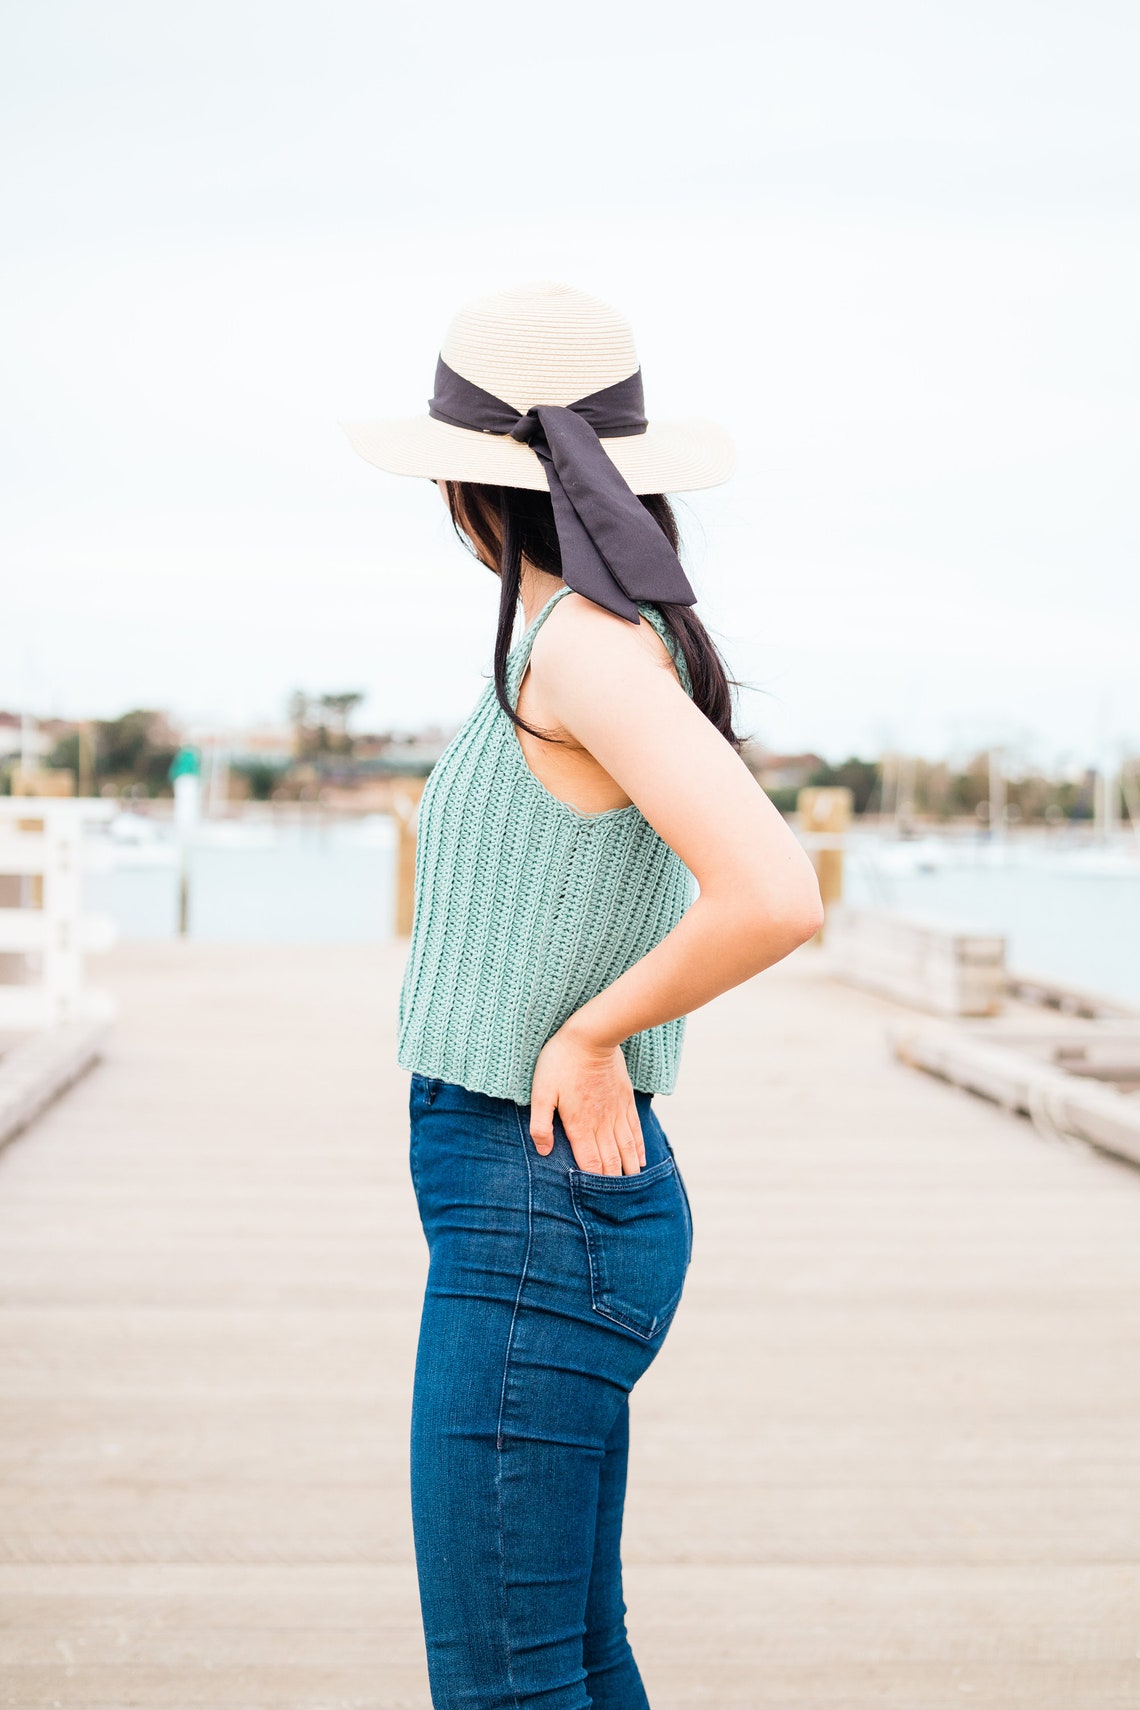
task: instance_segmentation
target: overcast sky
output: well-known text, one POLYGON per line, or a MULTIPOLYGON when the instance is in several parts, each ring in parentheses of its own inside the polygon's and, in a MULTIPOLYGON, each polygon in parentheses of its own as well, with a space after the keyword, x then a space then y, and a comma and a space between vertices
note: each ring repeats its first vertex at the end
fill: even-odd
POLYGON ((280 720, 289 690, 367 690, 362 728, 459 720, 490 669, 497 584, 454 543, 434 487, 381 474, 355 456, 337 423, 422 410, 450 314, 466 298, 526 280, 558 278, 610 299, 634 322, 651 416, 707 414, 734 432, 739 468, 728 486, 683 502, 689 562, 701 612, 745 690, 740 723, 772 746, 841 756, 888 746, 951 756, 1000 740, 1043 762, 1092 760, 1106 742, 1140 747, 1137 470, 1140 466, 1140 133, 1138 8, 1099 0, 914 0, 547 6, 222 3, 24 2, 6 7, 0 52, 3 260, 3 598, 0 706, 103 717, 148 704, 200 721, 280 720))

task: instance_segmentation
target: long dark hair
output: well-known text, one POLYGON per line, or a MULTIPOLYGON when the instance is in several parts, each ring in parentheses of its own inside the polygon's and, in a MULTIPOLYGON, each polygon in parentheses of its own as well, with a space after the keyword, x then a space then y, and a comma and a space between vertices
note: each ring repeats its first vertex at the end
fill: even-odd
MULTIPOLYGON (((494 677, 498 702, 514 724, 544 741, 563 742, 556 734, 535 729, 515 712, 508 701, 505 676, 519 595, 523 559, 542 571, 562 576, 561 557, 549 492, 448 480, 443 484, 452 521, 461 540, 483 563, 499 565, 500 603, 494 655, 494 677)), ((733 726, 732 680, 716 644, 691 606, 661 602, 657 606, 683 654, 692 684, 692 700, 739 753, 745 740, 733 726)), ((679 546, 679 530, 667 496, 642 494, 641 501, 676 551, 679 546)))

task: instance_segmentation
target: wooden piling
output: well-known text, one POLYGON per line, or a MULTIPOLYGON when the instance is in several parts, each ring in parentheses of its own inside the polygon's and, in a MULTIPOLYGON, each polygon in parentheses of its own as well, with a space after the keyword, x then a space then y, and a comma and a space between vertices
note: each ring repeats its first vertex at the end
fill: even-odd
POLYGON ((418 810, 425 779, 407 779, 393 787, 391 793, 391 812, 396 827, 395 906, 394 930, 397 937, 410 937, 413 923, 418 810))
MULTIPOLYGON (((849 828, 854 799, 852 790, 845 786, 812 786, 803 788, 797 794, 797 811, 801 829, 815 838, 835 838, 834 844, 823 843, 810 849, 818 880, 825 913, 843 898, 843 850, 841 840, 849 828)), ((826 921, 813 939, 812 943, 823 943, 826 931, 826 921)))

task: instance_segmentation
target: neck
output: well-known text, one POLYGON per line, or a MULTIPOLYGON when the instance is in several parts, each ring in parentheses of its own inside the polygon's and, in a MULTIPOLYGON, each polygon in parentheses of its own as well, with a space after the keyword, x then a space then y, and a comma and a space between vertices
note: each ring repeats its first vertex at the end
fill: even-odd
POLYGON ((524 613, 524 623, 527 628, 543 607, 563 585, 562 577, 540 570, 524 559, 520 574, 520 597, 524 613))

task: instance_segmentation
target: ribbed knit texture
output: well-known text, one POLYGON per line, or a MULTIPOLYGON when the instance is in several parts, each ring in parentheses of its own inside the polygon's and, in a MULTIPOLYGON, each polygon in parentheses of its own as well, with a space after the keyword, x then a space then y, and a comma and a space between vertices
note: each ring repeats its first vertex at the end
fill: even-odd
MULTIPOLYGON (((437 761, 420 799, 412 939, 399 999, 398 1062, 402 1067, 522 1104, 530 1103, 534 1069, 541 1047, 569 1016, 652 949, 682 917, 697 892, 691 872, 633 804, 589 815, 553 796, 529 768, 513 724, 498 704, 493 679, 437 761)), ((633 1034, 621 1045, 635 1089, 669 1094, 676 1084, 686 1017, 633 1034)), ((556 602, 571 590, 564 585, 541 609, 507 657, 507 697, 517 709, 518 690, 536 633, 556 602)), ((693 692, 683 655, 655 605, 638 601, 638 610, 668 644, 687 694, 693 692)))

